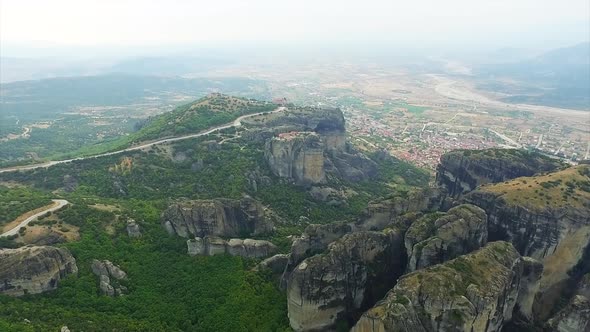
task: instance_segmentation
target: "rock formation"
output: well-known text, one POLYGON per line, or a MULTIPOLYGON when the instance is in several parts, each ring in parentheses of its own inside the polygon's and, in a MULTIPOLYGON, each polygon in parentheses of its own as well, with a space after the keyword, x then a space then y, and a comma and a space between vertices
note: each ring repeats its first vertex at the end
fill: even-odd
POLYGON ((329 328, 339 319, 352 320, 364 309, 383 296, 403 271, 405 256, 403 252, 403 229, 393 228, 381 232, 361 231, 345 235, 329 245, 326 252, 303 260, 292 272, 289 277, 287 292, 289 321, 292 328, 296 331, 309 331, 329 328))
POLYGON ((559 311, 556 315, 549 320, 547 325, 552 331, 565 332, 590 331, 590 273, 587 273, 582 279, 578 285, 573 296, 564 308, 559 311))
MULTIPOLYGON (((317 109, 299 108, 286 113, 266 124, 274 127, 271 137, 266 136, 265 153, 265 158, 272 172, 277 176, 289 179, 298 185, 312 185, 326 182, 328 174, 333 174, 338 177, 350 181, 359 181, 373 178, 377 176, 378 170, 375 162, 356 150, 346 142, 345 126, 343 114, 339 109, 317 109)), ((254 140, 264 135, 258 134, 254 140)))
POLYGON ((138 224, 132 219, 131 219, 127 221, 127 224, 126 229, 129 237, 134 238, 138 238, 142 236, 140 228, 138 224))
POLYGON ((252 198, 244 198, 240 200, 225 199, 199 200, 182 202, 173 204, 164 211, 161 218, 162 223, 168 232, 187 238, 191 236, 203 237, 208 236, 241 237, 256 235, 272 232, 274 223, 278 220, 274 213, 252 198))
POLYGON ((13 249, 0 249, 0 279, 2 282, 0 285, 0 292, 7 295, 14 296, 20 296, 26 294, 37 294, 57 288, 59 281, 70 274, 76 274, 78 271, 75 260, 67 249, 44 246, 32 246, 13 249))
POLYGON ((297 183, 302 184, 312 184, 326 182, 325 168, 324 164, 325 162, 324 153, 325 147, 318 134, 311 132, 294 132, 292 133, 284 133, 267 141, 265 149, 265 157, 271 169, 276 176, 292 179, 297 183))
POLYGON ((289 261, 290 255, 286 254, 277 254, 264 260, 257 265, 256 269, 260 270, 261 269, 268 269, 274 274, 279 274, 283 272, 289 261))
POLYGON ((541 268, 539 263, 535 263, 535 268, 524 268, 533 261, 525 262, 510 243, 498 241, 490 244, 475 252, 450 261, 408 274, 402 277, 386 297, 365 313, 353 328, 353 332, 411 331, 415 332, 426 331, 500 331, 505 322, 510 320, 515 309, 523 310, 519 307, 527 302, 520 299, 531 298, 529 283, 535 283, 539 275, 531 274, 541 268))
POLYGON ((473 190, 480 185, 488 183, 496 183, 519 177, 530 176, 542 172, 554 171, 564 165, 560 162, 538 153, 521 150, 490 149, 477 151, 469 150, 454 150, 443 155, 437 168, 436 182, 440 186, 447 189, 450 196, 457 197, 473 190))
POLYGON ((270 256, 277 252, 277 247, 269 241, 248 239, 231 239, 227 242, 221 238, 213 236, 207 236, 203 238, 197 237, 196 238, 187 240, 187 246, 188 254, 192 256, 199 255, 207 255, 211 256, 226 253, 233 256, 237 256, 253 258, 261 258, 270 256))
POLYGON ((121 296, 127 292, 127 288, 120 284, 120 280, 127 280, 127 274, 117 266, 115 266, 112 262, 107 260, 101 261, 93 259, 91 266, 92 271, 99 279, 99 288, 102 294, 112 297, 117 296, 121 296))
POLYGON ((369 203, 362 219, 363 228, 367 230, 380 230, 404 214, 422 212, 436 211, 445 205, 445 195, 444 191, 437 188, 426 188, 424 189, 418 189, 404 195, 395 196, 379 200, 369 203))
POLYGON ((450 209, 446 214, 440 212, 428 214, 415 221, 409 228, 405 237, 405 245, 409 260, 407 270, 410 272, 446 261, 478 249, 487 242, 487 218, 485 212, 480 208, 466 203, 450 209))
POLYGON ((543 262, 544 270, 534 307, 535 317, 541 320, 547 319, 560 297, 570 277, 568 271, 580 264, 590 265, 584 261, 584 253, 589 250, 590 238, 590 166, 581 165, 556 172, 527 178, 521 178, 498 184, 484 186, 464 197, 462 201, 482 207, 488 215, 488 232, 490 241, 503 240, 511 242, 520 254, 532 257, 543 262))

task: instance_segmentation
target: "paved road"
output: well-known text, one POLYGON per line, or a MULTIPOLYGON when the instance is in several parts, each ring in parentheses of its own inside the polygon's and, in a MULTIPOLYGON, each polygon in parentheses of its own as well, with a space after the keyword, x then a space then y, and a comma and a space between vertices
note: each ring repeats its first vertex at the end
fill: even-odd
MULTIPOLYGON (((239 117, 230 123, 214 127, 199 133, 170 138, 163 139, 124 149, 112 152, 105 153, 86 157, 82 157, 64 160, 54 161, 38 164, 12 167, 8 168, 0 169, 0 173, 11 172, 25 170, 29 170, 48 167, 59 164, 68 163, 74 161, 84 160, 119 154, 124 152, 141 150, 159 144, 168 143, 203 136, 210 134, 214 132, 233 127, 239 127, 244 119, 264 114, 265 112, 255 113, 239 117)), ((277 107, 279 108, 267 113, 274 113, 286 110, 286 107, 277 107)))
POLYGON ((56 199, 52 201, 58 204, 42 211, 35 214, 29 217, 23 221, 17 226, 10 230, 2 234, 0 234, 0 237, 10 236, 13 235, 18 234, 19 230, 23 227, 27 226, 31 221, 35 220, 42 215, 48 212, 52 212, 61 209, 61 208, 70 203, 66 200, 60 199, 56 199))

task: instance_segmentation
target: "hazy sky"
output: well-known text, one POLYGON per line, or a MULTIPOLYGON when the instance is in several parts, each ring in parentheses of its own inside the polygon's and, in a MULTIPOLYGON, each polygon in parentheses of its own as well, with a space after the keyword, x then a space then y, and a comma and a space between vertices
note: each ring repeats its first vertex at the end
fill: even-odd
POLYGON ((152 45, 215 42, 338 42, 379 41, 406 45, 419 44, 493 44, 499 47, 508 46, 553 44, 565 45, 590 39, 590 0, 362 0, 358 1, 338 0, 214 0, 200 1, 166 0, 0 0, 0 39, 3 45, 36 43, 43 44, 49 43, 86 46, 109 45, 152 45))

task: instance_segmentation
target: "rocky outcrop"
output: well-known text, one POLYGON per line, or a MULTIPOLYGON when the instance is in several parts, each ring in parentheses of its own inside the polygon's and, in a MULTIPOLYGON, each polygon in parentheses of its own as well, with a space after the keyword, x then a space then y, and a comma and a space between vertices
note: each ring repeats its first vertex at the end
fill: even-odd
POLYGON ((405 214, 423 212, 436 211, 445 205, 445 191, 437 188, 425 188, 415 190, 405 194, 391 197, 369 203, 362 219, 363 228, 367 230, 378 230, 382 229, 401 216, 405 214))
POLYGON ((256 269, 260 270, 263 269, 268 269, 274 274, 279 274, 283 272, 289 261, 290 255, 286 254, 277 254, 264 260, 257 265, 256 269))
POLYGON ((291 108, 279 116, 269 120, 265 125, 268 127, 286 127, 296 131, 312 131, 324 136, 332 138, 326 140, 330 147, 336 148, 344 144, 343 134, 345 131, 345 120, 342 111, 336 108, 297 107, 299 108, 291 108))
POLYGON ((20 296, 26 294, 36 294, 56 289, 60 280, 71 274, 76 274, 78 271, 75 260, 67 249, 47 246, 33 246, 31 247, 23 247, 16 249, 0 249, 0 293, 12 296, 20 296))
POLYGON ((329 161, 334 167, 330 171, 336 174, 338 177, 351 182, 356 182, 375 178, 378 174, 378 167, 376 163, 365 155, 354 150, 351 146, 347 146, 346 150, 331 154, 329 161))
POLYGON ((450 196, 458 197, 473 190, 480 185, 488 183, 496 183, 519 177, 528 176, 543 172, 554 171, 564 165, 558 160, 549 158, 541 154, 524 150, 506 149, 490 149, 486 150, 454 150, 443 155, 437 168, 436 183, 447 190, 450 196))
POLYGON ((212 236, 207 236, 203 238, 197 237, 196 238, 187 240, 187 246, 188 254, 192 256, 199 255, 205 255, 212 256, 226 253, 233 256, 237 256, 253 258, 261 258, 270 256, 277 252, 277 247, 269 241, 248 239, 231 239, 227 242, 221 238, 212 236))
POLYGON ((291 248, 291 262, 296 265, 300 263, 303 259, 324 251, 328 246, 331 243, 356 229, 353 224, 341 222, 337 222, 333 223, 320 225, 318 224, 312 224, 306 227, 303 233, 293 241, 291 248))
POLYGON ((101 261, 94 259, 92 261, 91 268, 92 272, 99 278, 99 287, 101 294, 112 297, 116 296, 120 296, 127 293, 127 288, 120 284, 120 280, 127 280, 127 274, 118 266, 114 265, 111 261, 107 260, 101 261))
POLYGON ((533 271, 538 271, 541 265, 537 262, 534 268, 530 268, 531 261, 525 262, 510 243, 500 241, 492 243, 477 251, 457 258, 453 260, 405 275, 387 295, 371 309, 364 313, 352 330, 356 332, 412 331, 479 331, 483 332, 500 331, 505 322, 511 320, 514 310, 522 310, 519 305, 527 302, 522 300, 530 297, 530 283, 535 283, 533 271))
POLYGON ((450 209, 447 213, 434 213, 428 214, 415 221, 409 228, 405 237, 405 245, 409 260, 407 270, 410 272, 443 262, 478 249, 487 242, 487 216, 481 208, 466 203, 450 209))
POLYGON ((585 191, 584 183, 590 183, 590 177, 584 175, 583 167, 580 166, 541 176, 517 179, 500 184, 485 186, 465 196, 462 201, 482 207, 488 215, 488 232, 490 241, 503 240, 511 242, 520 254, 532 257, 543 262, 544 270, 534 307, 534 315, 537 320, 547 320, 572 278, 568 272, 578 265, 584 264, 590 269, 590 264, 584 257, 586 252, 590 250, 590 192, 585 191), (567 196, 570 189, 572 194, 567 196))
POLYGON ((553 317, 549 320, 547 325, 552 331, 565 332, 590 331, 590 273, 584 276, 578 285, 574 295, 563 309, 562 309, 553 317))
POLYGON ((309 331, 329 328, 339 319, 352 321, 366 308, 383 296, 403 271, 405 256, 403 252, 403 229, 393 228, 381 232, 361 231, 345 235, 329 245, 326 252, 303 260, 292 272, 289 277, 287 292, 289 321, 292 328, 296 331, 309 331))
POLYGON ((164 211, 161 218, 161 222, 169 233, 178 235, 187 238, 192 236, 203 237, 208 236, 241 237, 256 235, 272 232, 274 224, 278 219, 273 212, 265 208, 262 204, 251 198, 244 198, 240 200, 224 199, 202 200, 187 201, 173 204, 164 211))
POLYGON ((313 132, 294 132, 282 134, 267 141, 265 148, 265 156, 269 166, 274 174, 280 177, 292 179, 299 184, 311 184, 322 183, 326 181, 324 152, 325 148, 323 143, 320 139, 319 135, 313 132))
POLYGON ((129 219, 127 222, 127 224, 126 229, 129 237, 134 238, 138 238, 142 236, 140 228, 138 224, 133 219, 129 219))
MULTIPOLYGON (((327 109, 299 108, 286 113, 266 124, 274 127, 272 137, 266 139, 265 150, 265 158, 271 170, 276 176, 288 179, 299 185, 310 185, 323 183, 327 182, 327 175, 332 174, 345 180, 354 182, 373 178, 378 175, 378 168, 375 162, 356 150, 346 142, 345 126, 343 114, 339 109, 327 109)), ((263 136, 259 133, 253 139, 257 141, 263 136)))

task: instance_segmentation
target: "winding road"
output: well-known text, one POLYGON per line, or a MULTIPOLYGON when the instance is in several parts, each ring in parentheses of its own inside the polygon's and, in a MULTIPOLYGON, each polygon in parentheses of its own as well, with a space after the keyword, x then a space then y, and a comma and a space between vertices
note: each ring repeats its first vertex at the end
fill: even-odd
POLYGON ((19 230, 23 227, 27 226, 31 221, 35 220, 39 217, 48 212, 53 212, 60 209, 70 203, 66 200, 60 199, 54 199, 53 202, 58 204, 50 207, 27 218, 16 226, 10 230, 0 235, 0 237, 12 236, 13 235, 18 234, 19 230))
POLYGON ((12 167, 0 169, 0 173, 37 169, 40 168, 47 168, 54 165, 67 163, 71 162, 96 158, 114 155, 125 152, 141 150, 159 144, 174 142, 182 140, 204 136, 228 128, 241 126, 241 122, 245 119, 261 115, 267 113, 277 113, 286 110, 286 107, 279 107, 272 111, 255 113, 241 116, 229 123, 211 128, 201 132, 177 137, 167 138, 127 148, 120 150, 91 156, 55 161, 51 161, 44 163, 12 167))

